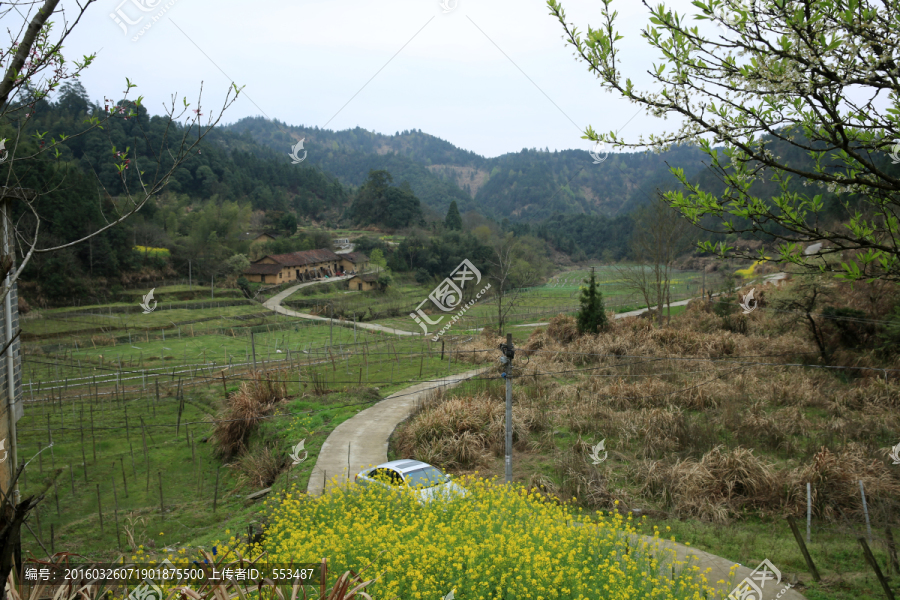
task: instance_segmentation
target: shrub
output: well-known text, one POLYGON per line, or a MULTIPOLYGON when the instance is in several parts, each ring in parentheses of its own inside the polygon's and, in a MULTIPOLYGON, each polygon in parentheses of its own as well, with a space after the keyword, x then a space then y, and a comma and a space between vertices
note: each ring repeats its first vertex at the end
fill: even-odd
POLYGON ((286 395, 286 384, 268 376, 264 380, 259 373, 255 373, 251 379, 242 383, 240 389, 228 397, 225 407, 221 410, 215 423, 211 437, 218 453, 227 460, 244 450, 249 436, 262 418, 272 413, 277 405, 286 395))
POLYGON ((570 342, 578 337, 578 327, 575 318, 567 315, 559 315, 551 319, 546 331, 546 335, 558 342, 564 344, 570 342))
POLYGON ((882 343, 882 351, 886 353, 896 353, 900 352, 900 304, 894 307, 892 313, 886 318, 887 322, 884 327, 884 330, 880 333, 879 338, 882 343))
POLYGON ((272 451, 267 445, 260 445, 241 456, 237 463, 240 474, 244 482, 255 488, 265 488, 271 486, 275 481, 278 475, 287 465, 287 459, 279 453, 272 451))
POLYGON ((826 335, 831 338, 830 343, 849 349, 858 349, 868 347, 875 339, 876 329, 871 316, 864 312, 856 309, 828 306, 823 309, 822 314, 825 320, 823 326, 826 335))

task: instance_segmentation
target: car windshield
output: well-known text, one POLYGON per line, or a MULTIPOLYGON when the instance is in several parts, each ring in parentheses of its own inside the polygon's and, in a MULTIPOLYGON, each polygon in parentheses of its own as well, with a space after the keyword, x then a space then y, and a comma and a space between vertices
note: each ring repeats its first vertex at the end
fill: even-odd
POLYGON ((403 474, 408 485, 412 487, 419 486, 425 488, 431 487, 445 483, 449 481, 448 477, 438 469, 431 466, 416 470, 403 474))

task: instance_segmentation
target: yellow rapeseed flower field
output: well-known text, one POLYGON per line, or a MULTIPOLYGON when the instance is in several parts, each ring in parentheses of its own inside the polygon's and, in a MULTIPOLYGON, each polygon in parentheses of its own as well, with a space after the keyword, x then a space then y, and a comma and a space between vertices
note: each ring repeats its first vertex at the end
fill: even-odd
MULTIPOLYGON (((754 262, 751 266, 745 269, 736 270, 735 274, 740 276, 745 279, 747 279, 754 276, 756 266, 766 261, 763 260, 759 260, 754 262)), ((771 257, 766 257, 767 259, 771 257)))
POLYGON ((367 579, 380 573, 377 583, 365 590, 378 600, 439 600, 455 589, 456 600, 518 599, 547 600, 642 600, 647 599, 680 600, 718 597, 698 567, 675 562, 672 550, 661 549, 658 531, 651 544, 638 537, 630 519, 616 513, 590 519, 568 504, 558 504, 519 486, 508 486, 478 477, 465 477, 455 481, 469 490, 468 497, 419 505, 411 495, 375 487, 339 486, 332 492, 314 499, 294 488, 277 500, 267 501, 268 525, 260 547, 242 548, 243 555, 257 555, 264 550, 269 563, 312 563, 327 557, 329 568, 337 572, 365 569, 367 579))
POLYGON ((152 256, 168 257, 170 254, 170 250, 166 248, 159 248, 136 245, 132 249, 142 254, 152 256))

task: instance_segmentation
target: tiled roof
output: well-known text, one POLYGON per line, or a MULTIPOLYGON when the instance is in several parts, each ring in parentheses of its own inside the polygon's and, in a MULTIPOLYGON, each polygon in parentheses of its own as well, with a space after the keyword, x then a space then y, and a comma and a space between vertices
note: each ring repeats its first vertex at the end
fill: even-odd
POLYGON ((256 275, 272 275, 277 274, 282 270, 282 265, 266 263, 255 263, 250 265, 244 272, 245 274, 256 275))
POLYGON ((369 258, 365 254, 361 252, 352 252, 341 255, 353 263, 368 262, 369 258))
POLYGON ((341 256, 327 249, 319 249, 315 250, 301 251, 287 254, 271 255, 268 257, 275 260, 283 266, 301 266, 320 263, 340 261, 341 256))
POLYGON ((363 274, 361 275, 357 275, 350 279, 360 279, 365 282, 370 283, 377 283, 378 278, 377 274, 363 274))

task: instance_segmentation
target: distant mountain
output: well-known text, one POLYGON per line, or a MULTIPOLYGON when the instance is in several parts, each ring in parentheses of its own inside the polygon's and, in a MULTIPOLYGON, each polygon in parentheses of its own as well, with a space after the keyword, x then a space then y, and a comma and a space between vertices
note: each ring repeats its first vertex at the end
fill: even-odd
POLYGON ((259 143, 283 153, 285 161, 292 146, 302 139, 309 163, 336 177, 343 183, 357 187, 363 184, 370 170, 388 170, 397 182, 406 180, 425 206, 442 216, 454 199, 462 212, 477 210, 486 216, 513 221, 539 221, 556 214, 584 214, 614 216, 628 211, 651 198, 656 188, 673 189, 676 184, 665 163, 680 166, 690 178, 704 168, 701 151, 692 147, 677 148, 663 154, 639 153, 609 154, 605 160, 596 165, 589 152, 579 150, 553 151, 529 149, 488 159, 418 130, 406 131, 385 135, 358 128, 340 131, 295 126, 252 116, 225 127, 242 135, 248 134, 259 143))

